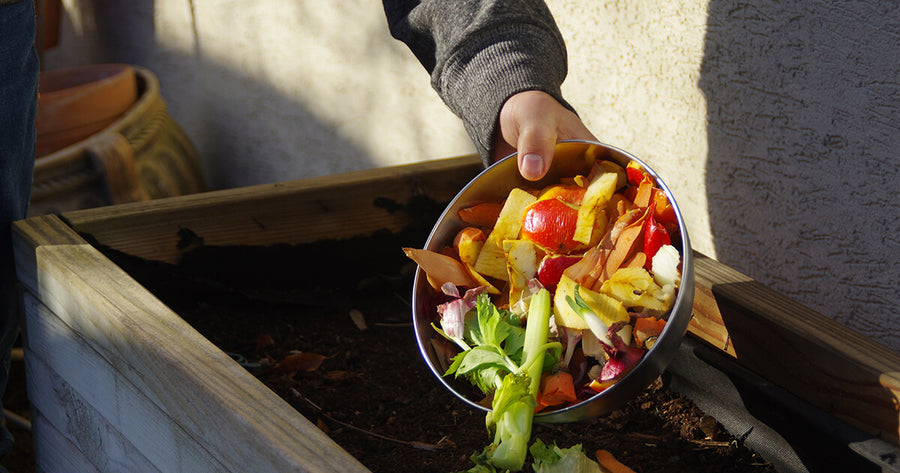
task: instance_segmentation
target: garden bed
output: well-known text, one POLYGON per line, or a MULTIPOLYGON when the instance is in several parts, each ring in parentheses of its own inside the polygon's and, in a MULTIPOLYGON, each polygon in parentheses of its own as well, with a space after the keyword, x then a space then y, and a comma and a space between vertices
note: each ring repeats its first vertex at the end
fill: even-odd
MULTIPOLYGON (((444 203, 483 168, 476 155, 430 162, 33 217, 13 224, 17 275, 24 289, 23 348, 38 471, 224 472, 265 471, 336 473, 403 470, 379 462, 396 461, 423 471, 450 471, 468 466, 468 456, 488 443, 482 417, 446 393, 417 354, 408 304, 410 268, 399 247, 420 245, 444 203), (293 350, 325 356, 314 371, 262 373, 254 363, 282 361, 293 350), (349 316, 356 309, 368 326, 360 330, 349 316)), ((537 426, 535 436, 567 446, 578 441, 589 451, 606 447, 639 472, 701 464, 717 471, 736 471, 737 465, 767 469, 749 450, 754 450, 780 471, 889 471, 899 463, 900 355, 716 261, 694 251, 695 289, 692 320, 675 361, 654 386, 620 410, 585 423, 537 426)))
MULTIPOLYGON (((374 472, 448 472, 471 467, 469 456, 489 443, 483 414, 461 403, 436 381, 419 354, 412 328, 409 300, 415 266, 402 255, 401 246, 422 244, 420 231, 293 246, 255 247, 199 247, 187 253, 178 265, 148 261, 107 250, 111 258, 213 343, 245 364, 247 369, 374 472)), ((664 376, 631 402, 608 415, 577 424, 536 424, 534 437, 566 447, 581 443, 589 454, 603 447, 639 472, 721 472, 769 472, 775 469, 739 442, 689 400, 668 390, 664 376)))

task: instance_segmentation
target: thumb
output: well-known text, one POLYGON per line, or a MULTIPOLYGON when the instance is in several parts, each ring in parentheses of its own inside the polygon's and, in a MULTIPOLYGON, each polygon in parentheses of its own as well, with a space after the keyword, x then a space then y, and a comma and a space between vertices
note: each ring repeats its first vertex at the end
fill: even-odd
POLYGON ((521 175, 529 180, 536 181, 543 177, 549 168, 552 161, 557 138, 556 129, 552 124, 542 123, 520 131, 517 142, 518 158, 518 165, 521 175))

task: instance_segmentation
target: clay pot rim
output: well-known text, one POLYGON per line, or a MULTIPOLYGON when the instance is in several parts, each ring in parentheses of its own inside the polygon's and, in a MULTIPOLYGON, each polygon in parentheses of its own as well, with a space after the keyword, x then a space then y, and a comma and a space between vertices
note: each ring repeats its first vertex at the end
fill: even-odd
MULTIPOLYGON (((96 134, 107 133, 120 133, 128 139, 133 140, 127 129, 133 125, 137 118, 148 112, 160 97, 160 86, 157 76, 150 70, 140 66, 131 66, 134 68, 138 94, 135 102, 120 116, 96 134)), ((66 161, 83 159, 84 147, 92 137, 88 137, 83 140, 68 145, 53 152, 36 157, 36 166, 54 166, 66 161)))
POLYGON ((42 72, 39 85, 38 108, 35 122, 37 131, 36 156, 42 156, 82 140, 94 133, 101 131, 130 108, 138 98, 137 74, 133 65, 116 63, 99 63, 42 72))
POLYGON ((135 70, 132 65, 123 63, 99 63, 52 70, 42 71, 39 83, 39 102, 42 97, 51 98, 57 95, 69 94, 119 80, 122 76, 135 75, 135 70), (48 90, 44 87, 54 86, 48 90))

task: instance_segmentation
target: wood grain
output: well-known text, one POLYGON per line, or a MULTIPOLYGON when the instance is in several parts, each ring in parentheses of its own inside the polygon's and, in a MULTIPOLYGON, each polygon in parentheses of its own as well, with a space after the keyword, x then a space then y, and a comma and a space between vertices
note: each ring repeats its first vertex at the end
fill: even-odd
MULTIPOLYGON (((101 410, 122 412, 119 416, 130 414, 108 396, 116 392, 102 389, 106 385, 94 382, 97 376, 85 371, 103 367, 83 357, 71 357, 67 363, 58 363, 59 356, 68 356, 67 350, 57 350, 55 346, 51 357, 42 356, 40 349, 33 341, 27 369, 32 405, 32 413, 38 412, 44 423, 53 427, 53 444, 67 445, 66 457, 79 456, 99 471, 137 471, 142 472, 189 471, 184 468, 163 470, 153 465, 116 427, 106 420, 101 410), (104 397, 103 402, 94 402, 82 396, 80 390, 65 381, 72 378, 81 385, 88 384, 88 395, 100 395, 104 397), (66 371, 64 376, 57 374, 50 364, 66 371), (72 370, 66 369, 71 364, 79 364, 85 368, 72 370)), ((146 436, 159 430, 154 428, 154 423, 119 424, 125 429, 144 431, 146 436)), ((203 471, 203 466, 211 463, 207 461, 192 463, 196 471, 203 471)), ((189 448, 196 447, 193 443, 174 443, 181 439, 172 437, 173 444, 189 448)), ((53 461, 42 453, 36 460, 42 464, 53 461)), ((175 456, 170 454, 169 459, 184 459, 190 456, 183 454, 175 456)), ((168 419, 165 415, 153 420, 157 423, 168 419)), ((42 444, 46 444, 41 426, 39 430, 42 444)), ((49 471, 60 471, 54 468, 45 467, 49 471)), ((158 409, 147 414, 156 413, 158 409)))
POLYGON ((33 446, 37 459, 35 469, 36 473, 52 473, 64 471, 83 473, 101 473, 71 442, 68 438, 60 434, 55 425, 46 419, 39 410, 35 410, 30 413, 34 431, 41 433, 33 437, 33 446))
POLYGON ((176 262, 183 251, 190 248, 184 238, 185 229, 208 245, 264 245, 276 243, 292 244, 369 234, 382 229, 398 231, 410 223, 406 213, 396 211, 395 205, 407 203, 414 196, 427 196, 439 201, 449 201, 460 188, 482 169, 480 160, 475 155, 394 167, 376 169, 269 185, 262 185, 84 210, 65 213, 65 219, 76 231, 85 233, 113 248, 146 259, 176 262))
POLYGON ((166 411, 145 393, 143 385, 137 386, 121 373, 120 369, 131 369, 127 360, 110 361, 92 347, 92 342, 82 333, 76 333, 48 308, 29 296, 26 301, 27 314, 24 330, 27 336, 29 400, 81 454, 101 471, 139 471, 206 472, 223 471, 227 468, 172 418, 175 413, 166 411))
POLYGON ((696 292, 703 295, 694 303, 694 317, 689 329, 690 334, 733 356, 738 363, 822 410, 896 445, 900 436, 898 409, 900 397, 900 354, 880 343, 859 333, 708 257, 695 253, 696 292))
MULTIPOLYGON (((201 471, 202 456, 186 455, 188 451, 205 452, 232 471, 364 472, 368 470, 282 400, 193 329, 88 243, 70 244, 77 236, 65 236, 66 244, 57 244, 52 236, 68 232, 61 219, 46 216, 18 226, 18 235, 34 244, 31 257, 36 265, 19 269, 31 273, 23 279, 29 292, 38 295, 48 311, 41 314, 33 310, 26 314, 26 352, 39 350, 43 355, 56 356, 48 362, 70 386, 80 386, 80 393, 96 410, 113 409, 114 416, 105 419, 123 434, 144 432, 151 418, 158 415, 164 424, 147 438, 126 437, 149 459, 189 467, 184 469, 160 468, 164 471, 201 471), (40 328, 31 333, 36 320, 51 320, 56 317, 80 337, 56 336, 40 328), (170 448, 160 448, 155 442, 175 442, 179 430, 185 443, 170 444, 170 448), (76 365, 95 362, 92 376, 76 365), (90 357, 89 349, 98 353, 90 357)), ((36 403, 54 402, 55 392, 35 391, 36 403)), ((209 471, 221 470, 220 465, 210 464, 209 471)))

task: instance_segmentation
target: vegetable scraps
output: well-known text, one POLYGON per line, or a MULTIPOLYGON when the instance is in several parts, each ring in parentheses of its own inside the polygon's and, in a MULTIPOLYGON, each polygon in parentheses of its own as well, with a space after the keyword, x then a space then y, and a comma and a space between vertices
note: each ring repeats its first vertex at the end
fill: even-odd
MULTIPOLYGON (((545 366, 557 363, 562 350, 561 343, 548 341, 551 308, 549 291, 539 287, 529 298, 526 327, 522 327, 520 319, 509 311, 498 309, 484 292, 477 295, 475 315, 470 311, 468 320, 462 322, 462 334, 455 328, 441 332, 463 348, 445 374, 466 377, 484 392, 492 395, 491 411, 486 416, 487 431, 493 433, 493 441, 483 452, 484 460, 498 468, 518 470, 524 466, 541 379, 545 366)), ((443 308, 448 311, 457 301, 453 301, 443 308)))
POLYGON ((561 448, 554 444, 547 445, 538 438, 530 448, 530 452, 534 460, 533 468, 536 473, 605 473, 599 464, 587 456, 580 444, 567 448, 561 448))
POLYGON ((679 230, 673 206, 648 173, 633 161, 624 168, 609 160, 596 160, 587 175, 571 176, 541 189, 513 187, 503 202, 476 202, 460 210, 457 216, 464 226, 442 251, 404 248, 406 255, 418 263, 441 302, 435 306, 433 325, 436 334, 453 342, 460 351, 445 355, 446 376, 464 377, 481 392, 492 408, 485 422, 494 442, 472 460, 508 470, 520 470, 526 455, 533 415, 537 411, 559 409, 578 403, 612 386, 631 370, 662 334, 681 281, 681 252, 674 246, 679 230))

